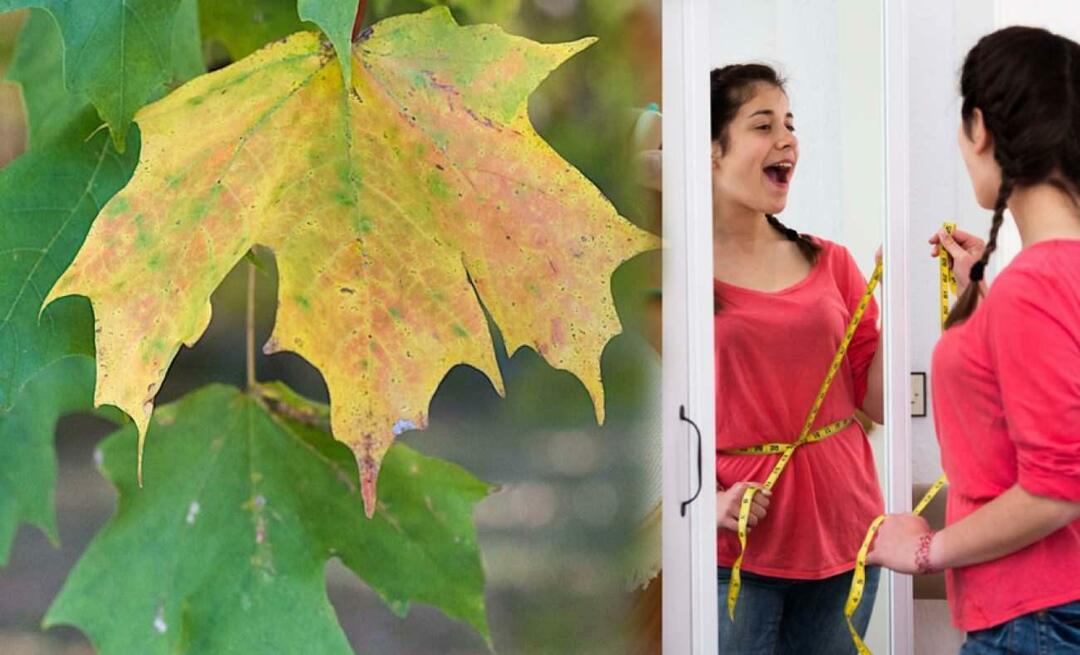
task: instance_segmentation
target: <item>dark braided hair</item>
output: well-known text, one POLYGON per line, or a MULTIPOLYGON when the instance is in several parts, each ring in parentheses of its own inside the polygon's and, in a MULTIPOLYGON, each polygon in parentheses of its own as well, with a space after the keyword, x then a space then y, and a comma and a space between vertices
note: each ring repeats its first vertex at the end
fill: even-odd
MULTIPOLYGON (((741 106, 753 97, 755 84, 765 83, 784 91, 784 81, 773 68, 764 64, 752 63, 728 65, 711 71, 711 139, 719 143, 722 149, 726 150, 729 146, 728 128, 741 106)), ((771 226, 790 240, 796 243, 800 251, 811 265, 815 264, 822 247, 809 237, 783 225, 776 216, 769 214, 766 219, 771 226)))
POLYGON ((966 56, 961 73, 960 92, 963 100, 961 114, 965 133, 970 136, 971 121, 976 107, 981 111, 986 129, 993 140, 994 157, 1001 170, 1001 183, 995 204, 990 236, 981 258, 972 266, 970 278, 972 282, 958 300, 944 325, 948 328, 967 320, 980 300, 979 281, 983 279, 986 265, 997 246, 997 239, 1009 197, 1016 187, 1049 183, 1072 195, 1080 193, 1080 44, 1040 28, 1014 26, 999 30, 981 38, 966 56))

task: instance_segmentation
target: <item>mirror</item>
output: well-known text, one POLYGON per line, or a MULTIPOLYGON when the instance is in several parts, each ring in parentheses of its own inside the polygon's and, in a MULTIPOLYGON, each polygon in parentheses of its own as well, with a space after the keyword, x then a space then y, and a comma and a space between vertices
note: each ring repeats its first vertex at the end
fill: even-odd
MULTIPOLYGON (((882 422, 883 375, 878 336, 880 290, 874 296, 807 434, 835 424, 835 433, 795 448, 773 486, 751 499, 734 624, 727 614, 732 567, 740 549, 735 523, 746 482, 765 484, 782 452, 720 452, 798 440, 855 307, 866 289, 884 233, 885 161, 883 3, 840 0, 824 3, 779 0, 765 3, 711 2, 709 24, 711 67, 753 63, 767 64, 786 80, 781 93, 762 69, 712 73, 712 93, 724 88, 731 112, 712 151, 716 366, 717 565, 716 575, 719 653, 742 652, 749 644, 776 639, 792 652, 833 652, 826 643, 849 649, 851 640, 842 610, 851 584, 851 569, 866 529, 885 504, 886 429, 869 418, 882 422)), ((873 653, 889 653, 889 576, 882 573, 875 590, 871 571, 856 621, 873 653)))

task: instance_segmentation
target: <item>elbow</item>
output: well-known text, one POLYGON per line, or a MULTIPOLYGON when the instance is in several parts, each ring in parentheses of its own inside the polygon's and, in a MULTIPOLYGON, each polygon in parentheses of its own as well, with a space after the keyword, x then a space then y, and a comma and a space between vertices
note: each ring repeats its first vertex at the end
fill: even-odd
POLYGON ((1069 525, 1080 518, 1080 502, 1068 501, 1057 499, 1045 499, 1052 503, 1051 510, 1051 518, 1049 523, 1052 532, 1069 525))
POLYGON ((1080 518, 1080 502, 1034 493, 1027 490, 1022 485, 1018 484, 1019 488, 1042 509, 1041 513, 1045 516, 1047 527, 1055 530, 1070 524, 1080 518))
POLYGON ((864 401, 859 409, 871 420, 875 423, 880 425, 884 425, 884 406, 883 399, 880 394, 875 395, 869 392, 865 397, 864 401))
POLYGON ((1077 520, 1080 519, 1080 502, 1070 501, 1064 501, 1066 506, 1063 511, 1063 526, 1068 525, 1077 520))

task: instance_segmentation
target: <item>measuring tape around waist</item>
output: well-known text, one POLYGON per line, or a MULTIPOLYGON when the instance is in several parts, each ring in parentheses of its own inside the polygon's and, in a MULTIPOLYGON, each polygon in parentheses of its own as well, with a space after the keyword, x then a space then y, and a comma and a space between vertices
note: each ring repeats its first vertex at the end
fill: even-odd
MULTIPOLYGON (((854 626, 852 618, 862 599, 866 580, 865 575, 866 561, 870 545, 886 516, 882 514, 871 523, 858 552, 850 590, 845 603, 844 614, 850 633, 859 655, 873 655, 862 640, 854 626)), ((939 244, 939 258, 940 322, 943 330, 949 313, 949 294, 957 295, 957 284, 952 270, 949 264, 949 256, 943 244, 939 244)), ((947 481, 946 476, 942 475, 935 481, 912 511, 916 516, 922 513, 947 481)), ((951 235, 956 228, 956 224, 946 222, 943 226, 946 232, 951 235)))
MULTIPOLYGON (((750 455, 786 453, 795 449, 797 442, 778 442, 761 444, 747 447, 723 449, 719 452, 729 455, 750 455)), ((847 417, 825 426, 807 436, 803 443, 810 443, 822 440, 844 429, 854 421, 854 417, 847 417)))
POLYGON ((833 423, 812 433, 811 429, 836 374, 839 370, 848 348, 882 274, 882 266, 880 261, 876 266, 865 290, 857 306, 806 419, 798 439, 790 443, 772 443, 749 447, 722 451, 727 454, 763 454, 782 453, 761 487, 748 487, 744 492, 739 506, 738 533, 740 552, 732 567, 727 598, 728 617, 734 622, 734 612, 741 586, 741 566, 747 543, 748 524, 753 496, 762 489, 771 490, 777 481, 795 451, 804 444, 819 441, 838 432, 852 422, 852 416, 833 423))

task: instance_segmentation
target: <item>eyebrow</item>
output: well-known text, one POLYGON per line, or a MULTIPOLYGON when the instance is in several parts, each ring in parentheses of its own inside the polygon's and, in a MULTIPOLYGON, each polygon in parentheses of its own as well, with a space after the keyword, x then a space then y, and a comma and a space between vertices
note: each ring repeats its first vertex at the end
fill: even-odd
MULTIPOLYGON (((750 119, 751 118, 758 115, 767 115, 771 116, 775 113, 769 109, 763 109, 754 112, 750 115, 750 119)), ((786 115, 787 118, 793 118, 793 114, 789 111, 786 115)))

